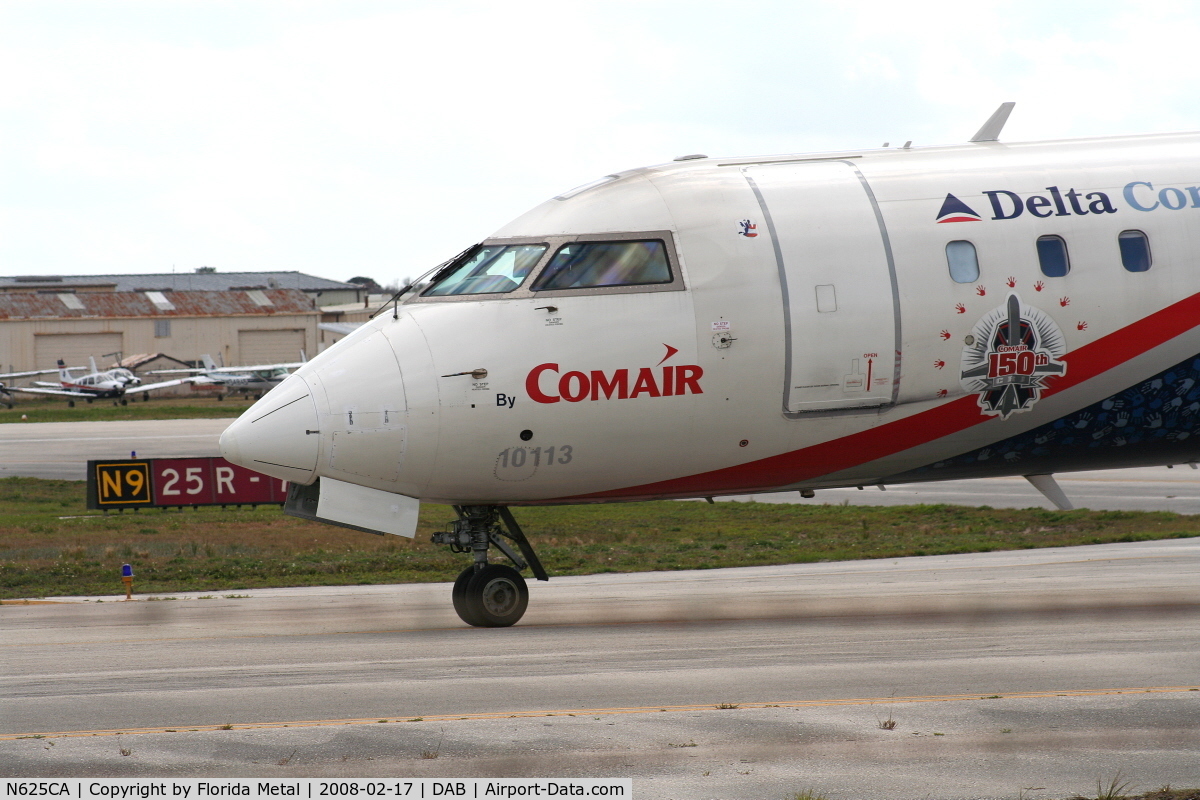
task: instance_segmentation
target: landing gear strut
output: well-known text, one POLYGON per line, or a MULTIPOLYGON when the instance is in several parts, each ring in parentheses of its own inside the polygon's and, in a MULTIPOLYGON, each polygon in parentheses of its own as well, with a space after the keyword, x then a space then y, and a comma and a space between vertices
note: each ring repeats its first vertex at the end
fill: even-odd
POLYGON ((474 554, 474 563, 462 572, 455 582, 452 595, 455 610, 463 621, 476 627, 504 627, 513 625, 523 616, 528 603, 528 588, 519 571, 528 567, 538 580, 548 580, 548 575, 507 506, 453 506, 459 518, 444 532, 435 533, 432 538, 433 543, 449 545, 454 552, 474 554), (493 544, 517 567, 488 563, 488 549, 493 544), (516 544, 520 554, 514 551, 506 539, 516 544))

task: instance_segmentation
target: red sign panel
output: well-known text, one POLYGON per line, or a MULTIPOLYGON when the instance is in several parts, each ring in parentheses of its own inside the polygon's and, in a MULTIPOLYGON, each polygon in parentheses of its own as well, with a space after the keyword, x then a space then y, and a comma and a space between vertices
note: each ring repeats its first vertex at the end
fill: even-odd
POLYGON ((155 459, 151 462, 154 502, 156 506, 281 503, 286 499, 287 482, 257 473, 218 457, 208 458, 155 459))

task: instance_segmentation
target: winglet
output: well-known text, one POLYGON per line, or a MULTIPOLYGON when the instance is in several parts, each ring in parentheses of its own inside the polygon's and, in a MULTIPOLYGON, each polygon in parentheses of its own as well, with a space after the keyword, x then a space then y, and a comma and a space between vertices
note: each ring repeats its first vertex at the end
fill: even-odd
POLYGON ((998 141, 1000 133, 1006 123, 1009 116, 1016 102, 1004 102, 1000 106, 969 141, 973 143, 998 141))

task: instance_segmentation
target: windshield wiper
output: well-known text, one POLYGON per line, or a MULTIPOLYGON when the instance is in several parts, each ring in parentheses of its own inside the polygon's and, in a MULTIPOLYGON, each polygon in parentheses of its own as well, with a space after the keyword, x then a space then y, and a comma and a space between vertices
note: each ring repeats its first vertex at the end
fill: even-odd
POLYGON ((372 313, 368 319, 372 318, 384 310, 388 304, 396 303, 394 310, 394 318, 398 318, 398 299, 432 274, 431 283, 436 283, 450 274, 477 251, 482 245, 477 243, 470 246, 458 254, 436 266, 400 289, 379 308, 376 312, 372 313))

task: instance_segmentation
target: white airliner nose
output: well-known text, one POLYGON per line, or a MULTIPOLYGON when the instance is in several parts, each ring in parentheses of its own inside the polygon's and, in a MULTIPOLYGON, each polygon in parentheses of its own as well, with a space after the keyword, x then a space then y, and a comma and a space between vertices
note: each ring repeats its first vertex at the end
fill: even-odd
POLYGON ((220 439, 221 453, 226 460, 257 472, 302 484, 311 483, 317 464, 319 439, 316 407, 306 382, 301 377, 291 376, 255 404, 225 430, 220 439))

